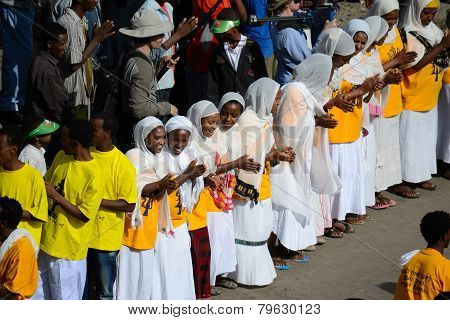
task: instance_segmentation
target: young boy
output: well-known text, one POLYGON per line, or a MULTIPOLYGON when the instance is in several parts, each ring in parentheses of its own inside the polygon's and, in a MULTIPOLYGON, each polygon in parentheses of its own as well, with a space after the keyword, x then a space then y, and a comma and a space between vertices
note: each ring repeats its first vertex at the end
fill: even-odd
POLYGON ((19 155, 19 160, 30 165, 37 170, 44 176, 47 171, 47 164, 44 155, 46 151, 45 149, 51 141, 52 133, 59 129, 59 124, 42 118, 35 118, 24 125, 25 138, 27 143, 19 155))
POLYGON ((238 12, 232 8, 226 8, 219 13, 216 20, 213 25, 211 31, 215 35, 219 42, 219 46, 213 51, 209 64, 209 68, 207 88, 207 98, 216 105, 224 94, 228 92, 237 92, 244 96, 249 85, 260 78, 267 77, 267 71, 264 57, 258 44, 254 41, 241 34, 238 30, 240 23, 240 17, 238 12))
POLYGON ((73 0, 70 8, 66 9, 64 14, 58 19, 58 23, 67 29, 68 37, 68 46, 62 62, 63 75, 65 78, 65 85, 69 93, 68 107, 73 115, 77 118, 83 119, 87 119, 89 114, 89 107, 93 94, 93 66, 91 56, 98 44, 114 34, 113 29, 115 24, 108 20, 103 23, 101 27, 97 26, 93 29, 92 39, 88 42, 88 22, 85 16, 86 12, 94 10, 97 0, 73 0))
POLYGON ((403 300, 433 300, 441 293, 450 292, 450 261, 445 258, 444 253, 444 249, 448 248, 450 239, 450 214, 443 211, 436 211, 428 213, 424 216, 421 222, 420 227, 422 235, 427 242, 427 248, 421 250, 410 258, 408 262, 403 265, 402 271, 398 280, 394 299, 403 300))
POLYGON ((92 239, 92 227, 103 197, 104 188, 101 168, 91 155, 89 149, 92 139, 92 128, 86 120, 73 120, 61 131, 61 142, 64 148, 56 156, 45 177, 47 193, 49 200, 49 220, 43 229, 41 245, 41 251, 38 258, 40 274, 42 281, 42 288, 38 288, 37 299, 79 300, 82 298, 86 280, 86 261, 88 246, 92 239))
POLYGON ((0 196, 5 196, 17 200, 21 205, 23 209, 23 213, 19 227, 27 230, 33 237, 35 242, 39 247, 43 223, 47 221, 48 212, 47 214, 48 206, 44 182, 41 173, 29 165, 22 162, 18 159, 19 152, 22 145, 22 133, 18 127, 8 125, 0 129, 0 196))
POLYGON ((0 299, 21 300, 30 298, 36 292, 38 276, 37 258, 38 247, 29 233, 25 230, 17 227, 21 220, 22 216, 22 208, 16 200, 5 197, 0 197, 0 243, 3 243, 0 247, 0 299))
POLYGON ((116 148, 113 143, 118 130, 118 122, 113 116, 105 113, 94 114, 91 123, 93 133, 91 153, 93 158, 101 164, 102 173, 104 184, 104 193, 97 216, 93 223, 93 228, 92 240, 89 246, 87 261, 88 270, 86 287, 84 298, 108 300, 113 300, 113 287, 116 277, 116 258, 121 247, 124 231, 125 212, 134 212, 137 196, 136 171, 132 163, 127 159, 125 155, 116 148))

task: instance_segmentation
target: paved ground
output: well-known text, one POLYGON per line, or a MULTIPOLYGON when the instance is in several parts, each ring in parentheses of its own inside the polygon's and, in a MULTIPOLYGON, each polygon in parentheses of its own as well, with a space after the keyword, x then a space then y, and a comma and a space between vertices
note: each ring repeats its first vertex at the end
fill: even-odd
MULTIPOLYGON (((277 271, 278 277, 271 286, 260 288, 238 288, 234 290, 225 290, 219 299, 374 299, 392 299, 400 269, 397 264, 400 256, 404 253, 417 249, 422 248, 425 244, 420 234, 419 225, 422 216, 427 212, 434 210, 443 210, 450 211, 450 182, 441 178, 433 178, 434 183, 438 184, 439 189, 433 192, 422 191, 422 198, 414 200, 407 200, 392 196, 398 203, 398 207, 376 212, 370 209, 369 214, 373 215, 374 221, 358 226, 355 235, 347 235, 342 239, 330 239, 314 253, 310 253, 310 262, 303 264, 291 263, 292 267, 290 271, 277 271)), ((450 248, 446 254, 450 258, 450 248)))

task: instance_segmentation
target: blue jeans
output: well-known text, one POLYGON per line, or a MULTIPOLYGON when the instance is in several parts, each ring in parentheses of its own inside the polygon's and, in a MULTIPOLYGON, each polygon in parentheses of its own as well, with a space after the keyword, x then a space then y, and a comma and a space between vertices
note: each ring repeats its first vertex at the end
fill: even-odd
POLYGON ((29 10, 25 10, 16 8, 6 5, 0 3, 0 24, 3 43, 2 82, 2 90, 0 94, 0 111, 17 111, 24 102, 28 71, 31 63, 33 51, 33 35, 32 30, 34 15, 34 8, 33 4, 29 10))
POLYGON ((91 299, 100 300, 113 300, 113 287, 116 277, 117 268, 116 259, 119 251, 105 251, 94 249, 89 249, 87 257, 87 278, 83 298, 85 300, 91 299))

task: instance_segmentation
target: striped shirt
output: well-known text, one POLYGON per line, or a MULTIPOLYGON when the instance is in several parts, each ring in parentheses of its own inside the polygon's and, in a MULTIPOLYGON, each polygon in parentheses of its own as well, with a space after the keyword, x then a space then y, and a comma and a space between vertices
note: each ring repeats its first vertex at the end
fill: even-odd
MULTIPOLYGON (((66 28, 68 35, 68 45, 64 57, 61 62, 62 69, 65 70, 71 65, 76 64, 81 62, 83 58, 83 52, 86 46, 86 33, 88 26, 86 17, 81 18, 70 8, 66 8, 64 14, 58 19, 58 23, 66 28)), ((69 76, 65 78, 64 82, 69 94, 69 99, 68 106, 71 107, 90 104, 90 99, 87 92, 86 63, 83 66, 69 76)))

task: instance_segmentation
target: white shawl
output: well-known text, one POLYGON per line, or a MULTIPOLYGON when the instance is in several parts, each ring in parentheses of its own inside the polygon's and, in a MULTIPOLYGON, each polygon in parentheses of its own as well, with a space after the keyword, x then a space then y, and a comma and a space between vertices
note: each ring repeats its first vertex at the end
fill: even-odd
MULTIPOLYGON (((375 0, 373 3, 371 8, 369 8, 368 13, 367 11, 366 17, 375 16, 383 16, 395 10, 399 10, 399 4, 397 0, 375 0)), ((388 33, 388 35, 385 41, 385 43, 391 43, 395 41, 397 35, 396 32, 396 26, 394 26, 388 33)))
MULTIPOLYGON (((156 182, 164 178, 169 172, 168 166, 164 159, 162 153, 157 154, 153 154, 147 147, 145 140, 150 133, 155 129, 159 127, 164 127, 163 123, 158 119, 154 117, 146 117, 137 123, 134 130, 134 139, 136 148, 129 150, 125 155, 136 168, 137 196, 136 208, 131 215, 131 224, 132 228, 136 228, 142 225, 141 202, 141 197, 142 191, 147 184, 156 182)), ((173 228, 170 217, 170 213, 167 195, 166 191, 163 197, 158 204, 158 231, 168 234, 172 234, 173 228)))

